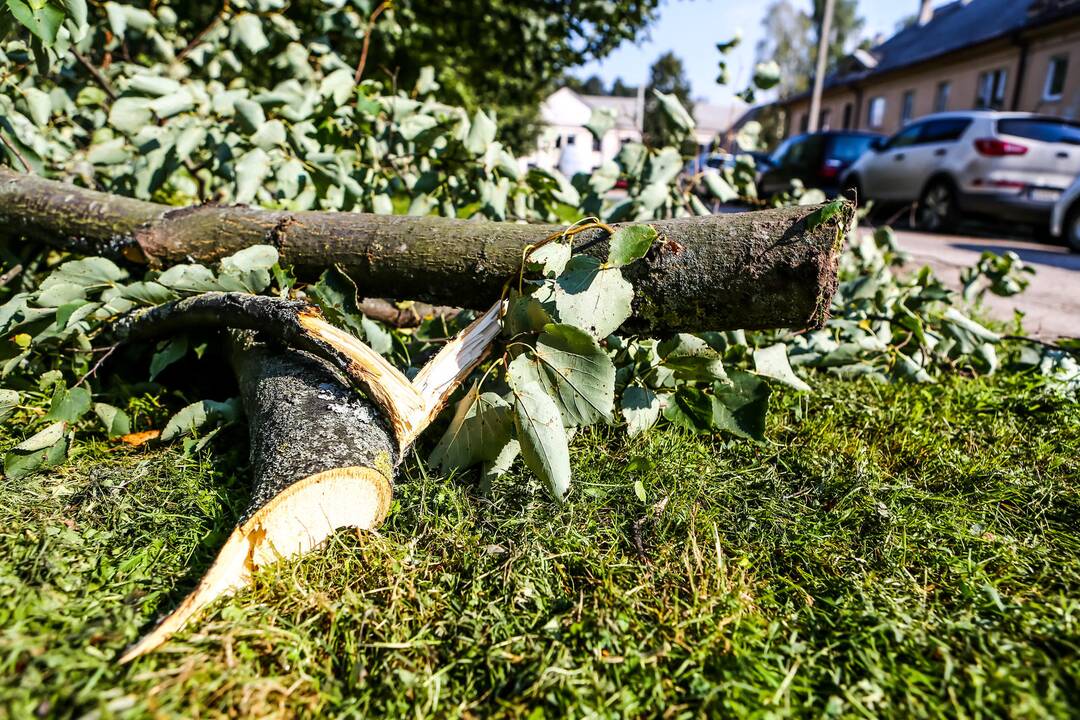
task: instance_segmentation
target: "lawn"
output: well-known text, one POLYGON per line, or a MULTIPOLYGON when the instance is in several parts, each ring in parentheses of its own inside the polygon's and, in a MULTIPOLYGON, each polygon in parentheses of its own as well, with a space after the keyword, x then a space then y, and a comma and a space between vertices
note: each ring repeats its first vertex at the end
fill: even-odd
MULTIPOLYGON (((520 471, 484 496, 471 477, 434 477, 411 459, 390 517, 378 534, 338 533, 324 549, 261 574, 253 588, 218 604, 184 634, 127 668, 112 659, 197 582, 246 502, 244 432, 239 427, 214 440, 204 454, 186 457, 180 448, 130 449, 86 442, 66 466, 0 487, 0 717, 146 716, 543 717, 892 716, 1032 717, 1072 715, 1080 700, 1080 410, 1022 375, 949 380, 938 386, 830 380, 818 374, 813 395, 778 390, 763 446, 661 429, 635 441, 605 430, 585 431, 573 441, 575 489, 562 507, 520 471), (645 502, 632 489, 635 479, 644 483, 645 502)), ((0 450, 23 437, 11 422, 0 431, 0 450)))

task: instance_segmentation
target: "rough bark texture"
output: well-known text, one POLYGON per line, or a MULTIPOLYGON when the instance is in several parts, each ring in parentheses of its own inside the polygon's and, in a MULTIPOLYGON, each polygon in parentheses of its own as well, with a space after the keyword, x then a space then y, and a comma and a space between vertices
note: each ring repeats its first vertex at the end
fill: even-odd
MULTIPOLYGON (((272 244, 303 278, 313 278, 330 265, 341 265, 367 296, 419 300, 475 308, 484 308, 496 299, 504 281, 518 272, 523 249, 562 229, 558 226, 465 221, 452 218, 384 216, 356 213, 267 211, 249 207, 208 205, 178 209, 92 191, 0 168, 0 235, 33 237, 45 242, 162 266, 182 262, 210 262, 254 244, 272 244)), ((840 228, 850 220, 850 210, 810 230, 805 219, 818 208, 810 206, 652 222, 662 238, 647 258, 623 269, 637 287, 633 318, 627 325, 632 330, 688 331, 816 326, 823 322, 835 287, 840 228)), ((574 242, 590 254, 606 258, 607 244, 600 230, 578 234, 574 242)))
POLYGON ((301 351, 255 342, 253 333, 231 331, 230 357, 239 384, 250 430, 253 491, 250 504, 200 583, 170 614, 124 653, 120 660, 125 663, 160 646, 215 600, 248 584, 254 573, 280 559, 312 550, 340 527, 372 528, 380 524, 389 509, 398 454, 396 439, 374 405, 351 390, 344 378, 319 358, 301 351))
POLYGON ((384 476, 387 486, 392 488, 394 468, 398 465, 398 449, 393 433, 374 404, 351 389, 347 380, 319 358, 305 352, 283 349, 275 350, 253 341, 249 335, 232 341, 231 361, 239 386, 249 428, 253 491, 250 503, 240 522, 245 522, 256 512, 298 480, 330 470, 355 466, 371 468, 384 476))

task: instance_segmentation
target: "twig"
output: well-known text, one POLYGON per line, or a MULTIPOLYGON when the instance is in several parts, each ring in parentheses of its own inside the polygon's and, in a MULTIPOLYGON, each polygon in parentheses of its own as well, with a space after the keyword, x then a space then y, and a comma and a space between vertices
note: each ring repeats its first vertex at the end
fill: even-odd
POLYGON ((84 56, 72 46, 71 51, 78 62, 83 66, 105 93, 109 96, 110 100, 117 100, 118 94, 109 82, 93 64, 84 56))
POLYGON ((182 62, 197 46, 201 44, 206 37, 223 19, 230 9, 229 0, 225 0, 221 9, 209 24, 192 39, 188 44, 175 58, 175 62, 182 62))
POLYGON ((369 17, 366 31, 364 37, 361 53, 354 75, 354 84, 359 84, 366 64, 370 44, 370 40, 377 18, 387 9, 391 6, 391 0, 383 0, 377 8, 373 11, 369 17))
POLYGON ((7 284, 21 273, 23 269, 23 265, 20 263, 14 266, 0 276, 0 288, 5 287, 7 284))
POLYGON ((16 146, 13 145, 5 136, 3 132, 0 132, 0 140, 15 156, 23 166, 27 173, 32 173, 33 171, 26 159, 21 153, 16 146))
POLYGON ((105 361, 119 346, 119 344, 114 344, 106 349, 102 356, 98 359, 85 375, 80 378, 72 387, 77 387, 90 377, 94 375, 99 368, 105 361))
POLYGON ((1076 349, 1056 344, 1051 342, 1028 336, 1011 335, 1003 335, 1001 339, 1027 342, 1041 346, 1050 349, 1064 352, 1076 355, 1080 355, 1080 349, 1076 349))

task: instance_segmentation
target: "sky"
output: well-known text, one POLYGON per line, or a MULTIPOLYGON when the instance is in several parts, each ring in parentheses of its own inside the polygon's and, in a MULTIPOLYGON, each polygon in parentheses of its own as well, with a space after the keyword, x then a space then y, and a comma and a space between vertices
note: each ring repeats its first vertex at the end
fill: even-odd
MULTIPOLYGON (((756 46, 763 33, 761 25, 769 0, 665 0, 659 9, 657 21, 638 44, 625 43, 603 60, 582 66, 574 74, 583 79, 595 74, 603 78, 607 85, 620 75, 627 84, 635 85, 646 80, 649 67, 656 58, 670 49, 683 59, 695 99, 702 98, 710 102, 722 102, 747 85, 753 68, 756 46), (728 54, 731 85, 722 88, 715 83, 720 56, 715 43, 730 39, 739 29, 743 35, 740 47, 728 54)), ((887 36, 892 34, 898 21, 918 12, 919 0, 859 0, 859 12, 865 20, 864 35, 871 37, 880 32, 887 36)), ((795 6, 810 9, 812 0, 791 0, 795 6)))

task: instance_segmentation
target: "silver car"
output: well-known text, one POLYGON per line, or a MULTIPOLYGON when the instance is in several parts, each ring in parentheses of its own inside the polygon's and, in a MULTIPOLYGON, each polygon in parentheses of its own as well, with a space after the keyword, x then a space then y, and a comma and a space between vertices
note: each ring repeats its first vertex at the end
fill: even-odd
POLYGON ((886 140, 874 144, 845 174, 842 185, 857 194, 860 200, 869 199, 885 205, 917 203, 915 217, 919 227, 932 231, 949 230, 965 212, 1048 227, 1053 206, 1080 171, 1080 124, 1059 118, 1022 113, 972 111, 943 113, 923 117, 886 140))
POLYGON ((1051 220, 1051 235, 1062 238, 1073 252, 1080 252, 1080 175, 1074 182, 1069 186, 1055 205, 1053 209, 1051 220))

